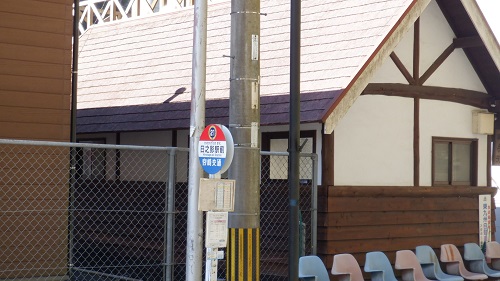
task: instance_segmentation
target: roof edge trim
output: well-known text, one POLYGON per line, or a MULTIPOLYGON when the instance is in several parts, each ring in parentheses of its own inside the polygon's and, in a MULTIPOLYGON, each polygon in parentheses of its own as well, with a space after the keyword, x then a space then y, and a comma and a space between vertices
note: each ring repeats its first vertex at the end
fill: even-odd
POLYGON ((500 47, 498 42, 490 27, 487 22, 476 1, 464 0, 460 0, 470 18, 485 46, 492 58, 492 59, 499 70, 500 70, 500 47))
POLYGON ((339 122, 345 115, 358 97, 369 83, 369 79, 372 77, 375 70, 379 68, 385 60, 395 48, 405 34, 416 20, 420 16, 431 0, 414 0, 408 7, 401 17, 392 28, 372 54, 351 81, 339 97, 330 107, 326 112, 322 119, 325 124, 324 129, 324 134, 331 134, 339 122))

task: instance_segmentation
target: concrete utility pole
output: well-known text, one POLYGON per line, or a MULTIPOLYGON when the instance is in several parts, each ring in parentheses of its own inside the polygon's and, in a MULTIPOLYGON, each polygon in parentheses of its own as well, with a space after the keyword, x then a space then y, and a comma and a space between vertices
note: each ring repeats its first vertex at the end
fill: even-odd
POLYGON ((199 183, 202 173, 202 169, 199 163, 197 149, 201 134, 205 126, 205 102, 206 80, 206 56, 207 34, 207 0, 195 1, 194 14, 193 48, 192 63, 192 86, 191 101, 190 134, 189 169, 188 202, 188 209, 186 259, 186 281, 201 281, 202 277, 203 231, 203 215, 201 211, 198 211, 199 191, 199 183))
POLYGON ((231 46, 229 127, 235 143, 233 162, 229 170, 229 178, 236 180, 235 193, 235 211, 229 213, 229 239, 227 257, 227 281, 245 281, 260 280, 259 264, 260 260, 260 60, 259 56, 260 26, 260 0, 231 0, 231 46))

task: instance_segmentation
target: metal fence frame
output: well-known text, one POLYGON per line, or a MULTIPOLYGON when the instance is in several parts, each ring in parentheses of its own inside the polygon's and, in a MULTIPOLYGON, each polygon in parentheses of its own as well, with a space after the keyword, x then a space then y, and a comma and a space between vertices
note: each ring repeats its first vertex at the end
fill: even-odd
MULTIPOLYGON (((0 139, 0 147, 8 145, 17 146, 54 147, 70 149, 68 173, 68 181, 70 192, 68 215, 69 226, 68 227, 69 234, 68 247, 69 248, 67 269, 70 275, 70 280, 78 280, 78 278, 73 278, 73 273, 77 271, 101 276, 102 280, 113 279, 126 280, 133 281, 141 279, 90 270, 76 267, 73 255, 74 243, 74 229, 72 197, 75 191, 74 173, 76 169, 76 161, 72 161, 76 158, 75 148, 86 148, 125 151, 123 150, 142 151, 159 151, 168 153, 168 165, 165 200, 165 221, 163 231, 164 258, 163 263, 163 280, 171 280, 170 278, 173 274, 175 263, 173 248, 174 238, 175 217, 178 212, 175 208, 174 196, 176 185, 176 158, 179 153, 187 153, 190 151, 186 148, 141 146, 131 145, 94 144, 84 143, 71 143, 42 141, 10 140, 0 139)), ((311 182, 307 185, 311 187, 310 215, 310 233, 306 235, 310 238, 310 244, 304 252, 308 254, 316 254, 317 240, 317 187, 318 165, 318 158, 316 154, 300 154, 301 159, 310 159, 312 167, 310 172, 312 177, 311 182)), ((261 152, 261 156, 267 156, 288 157, 288 153, 284 152, 261 152)), ((222 272, 226 271, 222 265, 222 272)), ((0 218, 3 212, 0 209, 0 218)), ((30 278, 31 281, 37 278, 30 278)), ((0 148, 0 157, 2 152, 0 148)), ((0 266, 0 274, 2 270, 0 266)))

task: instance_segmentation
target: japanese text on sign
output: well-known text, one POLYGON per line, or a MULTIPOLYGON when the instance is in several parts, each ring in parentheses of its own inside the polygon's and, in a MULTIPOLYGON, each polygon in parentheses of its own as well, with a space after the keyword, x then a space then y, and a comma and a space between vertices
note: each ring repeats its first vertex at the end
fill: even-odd
POLYGON ((226 158, 227 149, 227 145, 226 138, 222 129, 217 125, 210 125, 205 128, 200 137, 200 140, 198 146, 198 150, 199 160, 201 165, 206 172, 210 174, 215 174, 219 172, 224 165, 226 158))
POLYGON ((491 241, 491 195, 479 195, 479 244, 481 247, 485 243, 491 241))

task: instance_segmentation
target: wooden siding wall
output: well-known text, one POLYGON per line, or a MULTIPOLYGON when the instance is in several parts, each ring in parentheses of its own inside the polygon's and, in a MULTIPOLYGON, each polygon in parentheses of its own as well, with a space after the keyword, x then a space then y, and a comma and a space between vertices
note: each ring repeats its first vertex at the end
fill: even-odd
POLYGON ((72 0, 1 0, 0 5, 0 132, 0 138, 31 139, 61 141, 68 141, 70 133, 71 62, 72 58, 72 0))
POLYGON ((33 147, 14 145, 0 145, 0 279, 65 276, 67 272, 68 234, 68 205, 69 191, 68 187, 69 165, 69 148, 57 148, 33 147))
MULTIPOLYGON (((349 253, 353 254, 362 267, 364 265, 366 252, 373 251, 382 251, 386 253, 390 261, 394 264, 396 251, 406 249, 414 250, 417 245, 431 245, 439 256, 439 248, 441 244, 452 243, 462 249, 464 243, 471 242, 478 243, 479 227, 479 209, 478 194, 495 194, 497 189, 486 187, 377 187, 355 186, 320 187, 319 198, 318 231, 318 253, 323 259, 326 265, 330 269, 333 262, 333 255, 341 253, 349 253)), ((494 231, 494 200, 492 200, 492 231, 494 231)))
MULTIPOLYGON (((71 67, 72 55, 72 0, 0 0, 0 138, 60 141, 69 141, 70 135, 71 67)), ((27 238, 11 240, 1 248, 0 278, 29 277, 33 275, 64 275, 67 262, 67 242, 52 244, 57 234, 65 233, 67 226, 67 214, 62 211, 60 215, 52 218, 56 221, 32 222, 25 232, 21 233, 10 232, 24 222, 28 223, 34 218, 24 217, 1 216, 6 207, 14 202, 29 202, 33 200, 39 202, 40 206, 58 204, 56 210, 63 210, 67 207, 68 202, 67 185, 46 184, 51 175, 50 183, 67 182, 67 173, 57 174, 58 170, 68 168, 68 154, 58 163, 59 167, 48 167, 41 161, 37 163, 30 162, 33 158, 40 157, 47 161, 51 152, 42 149, 32 154, 31 160, 20 160, 17 165, 29 164, 29 168, 22 168, 0 165, 0 175, 14 171, 25 173, 23 178, 30 181, 22 182, 18 181, 6 183, 5 176, 0 177, 0 206, 4 207, 0 212, 0 222, 1 240, 5 240, 5 235, 14 235, 27 238), (35 189, 41 194, 51 194, 52 197, 33 198, 35 189), (54 270, 24 270, 31 266, 33 268, 54 268, 54 270), (47 171, 54 168, 54 172, 47 171), (36 232, 36 237, 31 236, 36 232)), ((9 156, 24 157, 24 152, 9 151, 4 146, 0 151, 0 164, 5 164, 9 156)), ((39 210, 39 217, 46 217, 43 210, 39 210)))

